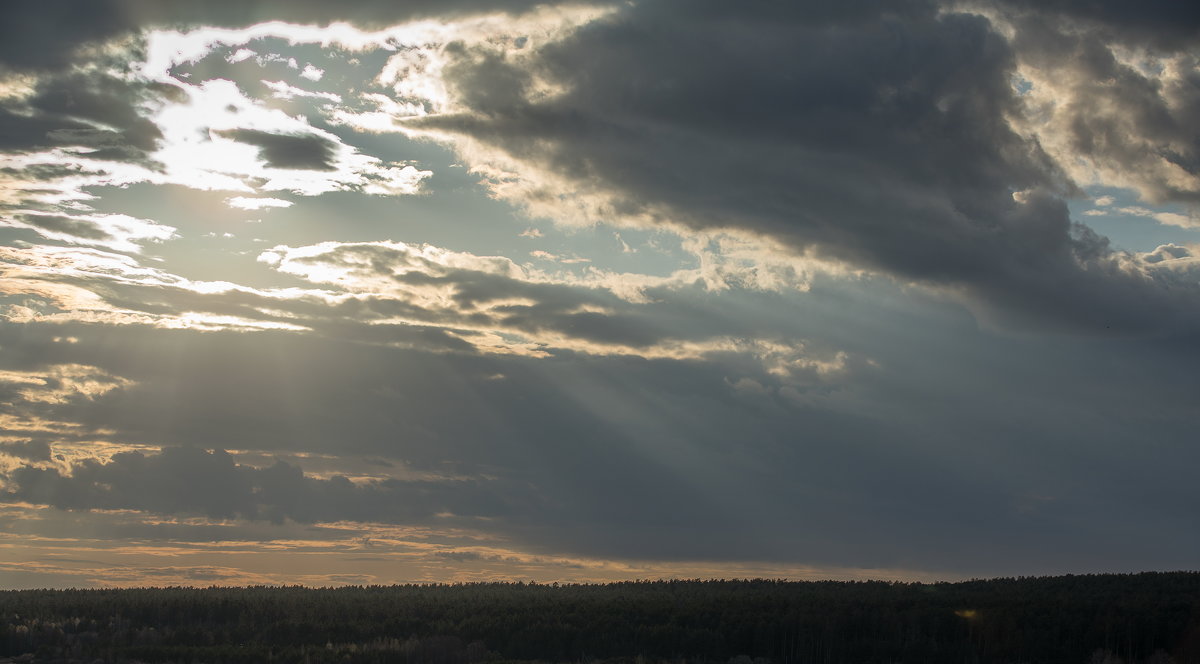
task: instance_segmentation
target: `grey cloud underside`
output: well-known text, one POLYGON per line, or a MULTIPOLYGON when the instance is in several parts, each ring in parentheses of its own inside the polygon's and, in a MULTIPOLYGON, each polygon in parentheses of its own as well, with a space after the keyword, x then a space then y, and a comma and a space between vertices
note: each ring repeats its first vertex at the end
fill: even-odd
POLYGON ((1063 197, 1077 190, 1037 143, 1014 132, 1010 121, 1023 112, 1011 82, 1019 56, 982 16, 938 12, 926 2, 890 6, 872 15, 858 5, 843 12, 829 5, 782 8, 751 3, 733 10, 710 3, 663 2, 642 2, 588 26, 519 64, 487 52, 466 52, 448 72, 466 112, 412 119, 411 126, 470 136, 538 169, 561 175, 607 197, 613 214, 645 214, 700 228, 740 228, 770 236, 796 247, 918 281, 966 289, 992 316, 1077 329, 1141 331, 1195 327, 1195 284, 1176 285, 1169 291, 1153 278, 1118 268, 1118 257, 1073 228, 1063 197), (568 92, 548 98, 529 94, 535 75, 563 85, 568 92), (1029 191, 1024 202, 1013 200, 1013 191, 1029 191))
POLYGON ((334 265, 365 261, 369 266, 356 272, 356 276, 367 278, 388 277, 400 286, 417 288, 434 287, 448 289, 453 306, 445 308, 418 307, 403 296, 371 296, 345 302, 340 307, 349 317, 361 320, 373 317, 403 316, 450 325, 481 325, 534 335, 543 332, 557 332, 575 339, 643 348, 668 339, 702 339, 730 332, 705 325, 688 325, 685 321, 712 317, 706 312, 677 308, 681 298, 674 294, 662 293, 666 301, 657 307, 640 306, 621 299, 603 289, 554 283, 538 283, 487 271, 441 266, 413 256, 411 251, 370 244, 350 244, 333 248, 309 261, 334 265), (588 305, 600 307, 602 311, 579 311, 588 305), (522 303, 504 303, 515 299, 522 303))
POLYGON ((235 520, 200 522, 173 522, 161 519, 146 519, 135 513, 131 514, 55 510, 36 514, 0 516, 0 525, 6 533, 90 540, 97 543, 104 542, 113 547, 118 547, 129 541, 213 542, 218 541, 262 542, 267 531, 280 539, 328 541, 367 535, 368 529, 332 528, 290 521, 275 523, 268 521, 235 520))
MULTIPOLYGON (((313 478, 288 484, 305 498, 237 502, 236 514, 268 519, 274 504, 292 519, 367 518, 395 523, 446 524, 432 517, 461 489, 474 498, 447 508, 468 521, 491 491, 521 498, 478 526, 533 551, 623 558, 804 560, 811 563, 956 569, 982 573, 1178 566, 1194 538, 1188 506, 1198 497, 1188 474, 1198 459, 1191 443, 1194 348, 1190 342, 1151 348, 1131 342, 1058 343, 981 335, 955 308, 830 286, 817 286, 801 316, 774 295, 752 295, 776 330, 790 319, 794 337, 838 330, 838 344, 877 359, 887 370, 861 373, 846 385, 799 385, 789 397, 761 366, 733 356, 692 362, 570 356, 538 360, 457 353, 432 354, 272 332, 249 335, 130 327, 120 336, 97 335, 85 324, 0 324, 7 369, 28 371, 63 362, 96 366, 137 383, 96 398, 46 406, 41 413, 56 420, 80 422, 86 431, 112 430, 120 440, 159 445, 316 452, 401 459, 415 467, 495 481, 428 487, 430 499, 412 508, 408 484, 353 492, 313 478), (387 497, 369 510, 356 500, 387 497), (78 337, 76 344, 52 343, 51 338, 78 337), (1142 385, 1136 398, 1123 386, 1142 385)), ((116 472, 144 462, 130 457, 111 470, 116 486, 99 470, 76 479, 29 471, 21 477, 22 491, 49 491, 36 499, 75 509, 95 508, 121 501, 150 511, 206 514, 232 510, 186 491, 164 496, 142 487, 148 480, 116 472), (86 489, 96 483, 114 485, 111 492, 86 489)), ((215 462, 195 465, 197 478, 174 485, 192 488, 212 471, 216 487, 241 473, 215 462)), ((252 472, 251 487, 268 480, 265 470, 252 472)))
POLYGON ((35 215, 25 214, 18 216, 20 220, 37 228, 54 232, 63 233, 87 240, 109 240, 113 237, 90 221, 59 215, 35 215))
MULTIPOLYGON (((365 27, 380 27, 416 18, 441 17, 484 12, 519 12, 545 4, 531 0, 425 0, 404 2, 366 1, 349 5, 312 0, 260 0, 256 2, 197 3, 184 0, 64 0, 53 4, 31 0, 11 0, 2 7, 4 21, 0 22, 0 61, 11 67, 41 69, 68 66, 79 46, 99 42, 145 27, 180 27, 199 25, 239 27, 271 20, 323 24, 341 20, 365 27)), ((1088 21, 1105 30, 1110 37, 1174 48, 1192 44, 1200 25, 1200 12, 1186 3, 1164 0, 1132 4, 1119 0, 1040 3, 1029 0, 1005 0, 999 4, 1017 11, 1088 21)), ((837 21, 847 16, 869 18, 883 12, 903 13, 931 3, 918 0, 902 2, 807 3, 802 7, 772 8, 769 3, 743 3, 726 9, 706 6, 702 11, 736 17, 747 5, 786 20, 801 12, 809 21, 837 21)))
POLYGON ((268 166, 276 168, 329 171, 336 170, 335 160, 337 144, 316 134, 302 135, 279 134, 249 129, 234 129, 215 132, 217 135, 257 147, 268 166))
POLYGON ((8 501, 48 504, 61 509, 131 509, 160 514, 295 521, 305 523, 346 519, 390 523, 428 522, 441 512, 470 517, 490 517, 530 507, 520 505, 519 487, 505 487, 503 491, 490 490, 482 480, 463 480, 442 482, 379 480, 357 485, 341 475, 323 479, 305 476, 300 469, 281 461, 263 469, 239 465, 228 452, 179 447, 148 455, 138 452, 119 453, 106 463, 87 460, 74 465, 68 477, 53 468, 19 467, 8 476, 14 488, 5 495, 8 501))
POLYGON ((0 453, 32 461, 46 461, 50 460, 51 450, 49 444, 44 441, 32 440, 20 441, 0 444, 0 453))
POLYGON ((67 73, 44 76, 38 79, 35 94, 27 100, 0 107, 0 148, 14 153, 56 147, 80 147, 88 149, 90 159, 142 162, 150 165, 149 153, 153 152, 162 136, 157 126, 138 111, 137 104, 159 99, 178 98, 179 90, 163 84, 123 81, 101 73, 82 74, 67 73))
POLYGON ((1084 26, 1102 33, 1106 40, 1146 46, 1167 51, 1185 48, 1194 48, 1200 31, 1200 8, 1191 3, 1182 3, 1171 0, 1154 0, 1131 3, 1120 0, 1061 0, 1051 3, 1028 0, 1002 0, 995 5, 1013 12, 1039 17, 1044 21, 1056 21, 1084 26))
POLYGON ((559 335, 568 342, 587 342, 643 349, 667 342, 704 341, 722 337, 749 338, 777 338, 771 323, 755 317, 730 317, 720 303, 710 302, 701 286, 646 288, 647 303, 625 301, 604 288, 558 283, 541 283, 481 270, 443 266, 415 256, 412 250, 366 243, 339 245, 303 261, 309 264, 337 266, 355 265, 354 278, 374 281, 381 278, 397 286, 395 292, 341 294, 334 302, 315 295, 279 297, 247 290, 212 293, 196 292, 185 285, 121 279, 99 272, 79 274, 41 274, 10 281, 10 289, 32 293, 12 296, 12 300, 47 314, 66 313, 53 302, 35 294, 40 284, 57 284, 78 287, 96 295, 109 309, 161 316, 180 316, 190 311, 232 316, 251 321, 300 325, 326 337, 421 348, 433 351, 475 352, 473 341, 484 331, 510 332, 536 340, 548 334, 559 335), (424 288, 436 288, 448 298, 446 305, 422 301, 418 296, 424 288))

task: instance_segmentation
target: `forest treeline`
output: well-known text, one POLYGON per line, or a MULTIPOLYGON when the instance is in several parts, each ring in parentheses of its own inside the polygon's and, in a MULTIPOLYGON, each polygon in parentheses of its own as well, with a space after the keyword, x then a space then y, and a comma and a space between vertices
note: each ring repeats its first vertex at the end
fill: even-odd
POLYGON ((967 664, 1200 664, 1200 572, 995 579, 950 583, 727 581, 651 581, 590 585, 495 583, 314 588, 292 587, 32 590, 0 592, 0 661, 67 662, 396 662, 406 664, 496 664, 502 662, 673 664, 967 664))

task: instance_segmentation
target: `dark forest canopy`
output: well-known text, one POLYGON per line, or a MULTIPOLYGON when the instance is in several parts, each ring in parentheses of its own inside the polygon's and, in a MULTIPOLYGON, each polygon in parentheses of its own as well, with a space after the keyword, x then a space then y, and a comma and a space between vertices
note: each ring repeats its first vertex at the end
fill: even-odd
POLYGON ((36 661, 251 662, 278 661, 315 662, 333 661, 468 664, 514 661, 760 664, 936 662, 1106 664, 1156 664, 1200 662, 1200 572, 985 579, 955 583, 728 581, 647 581, 592 585, 496 583, 318 588, 291 587, 34 590, 0 592, 0 656, 36 661))

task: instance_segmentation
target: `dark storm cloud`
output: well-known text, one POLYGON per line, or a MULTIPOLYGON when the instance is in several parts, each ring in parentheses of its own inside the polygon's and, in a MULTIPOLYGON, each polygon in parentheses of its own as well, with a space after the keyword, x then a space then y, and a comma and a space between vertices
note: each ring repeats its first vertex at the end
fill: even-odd
MULTIPOLYGON (((413 119, 412 126, 466 135, 498 149, 532 169, 568 178, 566 186, 597 194, 606 204, 596 215, 627 214, 674 221, 698 228, 740 228, 774 237, 794 247, 921 282, 965 290, 997 317, 1088 330, 1111 328, 1129 331, 1194 325, 1195 288, 1169 293, 1148 277, 1118 268, 1119 258, 1073 236, 1067 208, 1060 197, 1076 190, 1038 143, 1016 133, 1009 122, 1023 111, 1012 85, 1018 55, 983 16, 939 12, 929 3, 878 6, 800 5, 681 3, 664 0, 633 5, 542 49, 530 63, 513 64, 494 54, 466 51, 447 72, 468 112, 413 119), (567 92, 549 97, 529 94, 535 75, 563 85, 567 92)), ((545 190, 532 199, 547 216, 558 213, 549 202, 564 192, 545 190)))
POLYGON ((300 135, 279 134, 243 128, 213 132, 217 135, 258 147, 262 157, 271 168, 331 171, 337 168, 335 162, 338 144, 316 134, 300 135))
POLYGON ((1153 0, 1131 3, 1120 0, 1065 0, 1049 3, 1032 0, 1001 0, 997 5, 1047 21, 1052 20, 1086 26, 1103 32, 1106 39, 1136 44, 1146 45, 1165 50, 1195 48, 1200 29, 1200 8, 1193 3, 1183 3, 1172 0, 1153 0))
POLYGON ((15 68, 56 68, 68 65, 79 45, 110 38, 129 28, 129 19, 123 12, 115 11, 114 3, 85 1, 48 3, 31 0, 17 0, 5 3, 0 15, 0 62, 15 68))

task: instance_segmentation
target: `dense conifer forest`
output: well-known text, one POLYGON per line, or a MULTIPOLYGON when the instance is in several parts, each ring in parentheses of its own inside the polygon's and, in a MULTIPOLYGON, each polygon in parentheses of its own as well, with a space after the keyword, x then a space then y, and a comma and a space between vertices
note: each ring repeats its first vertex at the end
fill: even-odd
POLYGON ((383 662, 453 664, 516 662, 599 662, 641 664, 969 663, 1156 664, 1200 662, 1200 572, 981 580, 956 583, 721 581, 663 581, 584 585, 500 583, 322 588, 282 587, 0 591, 0 661, 65 662, 383 662))

